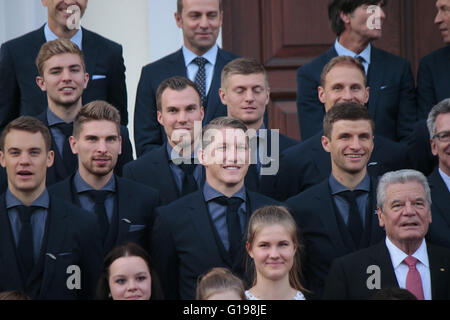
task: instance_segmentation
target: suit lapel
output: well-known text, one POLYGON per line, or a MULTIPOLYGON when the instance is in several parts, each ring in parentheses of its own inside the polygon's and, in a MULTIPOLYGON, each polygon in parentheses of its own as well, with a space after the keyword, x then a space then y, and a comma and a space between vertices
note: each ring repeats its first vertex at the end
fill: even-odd
POLYGON ((314 165, 316 168, 317 172, 319 172, 319 176, 326 177, 330 175, 331 171, 331 161, 330 154, 325 151, 322 146, 321 138, 324 132, 321 132, 316 135, 312 137, 313 141, 312 146, 312 159, 314 159, 314 165))
POLYGON ((222 51, 219 47, 213 73, 213 78, 211 84, 210 89, 207 96, 207 106, 205 106, 206 110, 205 116, 203 121, 203 125, 209 122, 217 116, 217 112, 218 110, 220 114, 225 115, 227 114, 226 107, 220 102, 219 93, 219 89, 221 85, 221 72, 227 62, 225 60, 222 56, 222 51), (223 108, 222 112, 216 108, 223 108))
POLYGON ((442 218, 446 221, 449 226, 450 224, 450 214, 449 210, 450 206, 450 193, 447 188, 439 173, 438 168, 435 168, 429 178, 430 186, 432 197, 432 204, 438 208, 442 214, 441 213, 442 218))
POLYGON ((48 217, 47 240, 46 250, 41 252, 44 256, 44 271, 40 296, 42 296, 47 290, 53 277, 57 260, 63 244, 68 226, 65 219, 66 217, 66 212, 63 207, 60 207, 54 197, 50 196, 50 205, 48 217))
POLYGON ((161 186, 160 190, 167 190, 163 196, 168 198, 166 199, 170 202, 178 198, 178 190, 171 171, 169 165, 169 161, 166 150, 166 143, 157 150, 153 155, 153 163, 155 167, 155 171, 156 175, 151 179, 159 179, 159 183, 161 186))
POLYGON ((379 267, 381 271, 381 288, 385 288, 394 287, 398 288, 399 287, 398 283, 392 263, 389 252, 387 248, 384 240, 377 244, 374 248, 372 256, 373 261, 373 265, 375 265, 379 267))
POLYGON ((380 55, 381 52, 376 48, 372 45, 371 52, 371 61, 369 66, 368 77, 368 84, 370 88, 371 92, 369 101, 368 105, 368 109, 375 122, 376 116, 376 106, 378 105, 378 101, 380 96, 380 89, 383 84, 383 76, 385 73, 385 66, 380 55))
POLYGON ((118 222, 118 231, 116 243, 121 243, 126 237, 129 231, 130 224, 134 223, 133 218, 130 216, 132 212, 130 209, 130 203, 132 203, 133 195, 129 192, 132 190, 127 190, 124 185, 122 179, 116 176, 116 184, 117 192, 116 190, 118 208, 117 212, 118 222))
POLYGON ((180 49, 172 55, 172 56, 169 60, 169 64, 170 72, 168 72, 168 74, 173 75, 178 75, 182 76, 187 77, 187 69, 185 63, 184 55, 183 54, 182 49, 180 49))
POLYGON ((442 261, 441 257, 439 254, 431 244, 427 243, 427 249, 430 267, 431 286, 432 294, 432 299, 443 299, 447 298, 449 284, 447 275, 449 271, 448 269, 450 266, 442 261))
POLYGON ((44 30, 45 26, 44 24, 43 26, 34 32, 34 35, 35 36, 31 37, 32 41, 32 44, 36 53, 38 53, 41 47, 46 41, 44 30))
POLYGON ((1 267, 8 271, 7 272, 9 278, 7 283, 13 284, 14 287, 19 287, 23 291, 25 286, 20 273, 20 268, 16 254, 15 244, 13 238, 11 231, 9 219, 6 208, 5 195, 4 197, 4 193, 0 198, 0 261, 1 267))
POLYGON ((216 232, 213 230, 214 226, 211 222, 210 218, 208 215, 209 213, 206 202, 204 199, 201 191, 197 191, 195 194, 197 199, 191 203, 187 209, 190 216, 190 221, 193 223, 196 233, 201 240, 200 243, 204 243, 203 247, 206 251, 203 256, 212 257, 218 254, 219 252, 222 259, 227 265, 231 267, 233 265, 225 248, 221 242, 219 237, 213 233, 216 232))
POLYGON ((320 189, 314 197, 314 199, 317 203, 316 205, 318 214, 327 233, 330 237, 331 242, 337 250, 336 256, 342 255, 348 252, 347 248, 343 241, 336 219, 334 206, 332 202, 333 200, 329 189, 328 182, 328 178, 320 184, 320 189))
MULTIPOLYGON (((93 40, 89 31, 83 28, 82 29, 83 34, 82 41, 82 50, 84 54, 86 66, 86 72, 88 72, 90 76, 90 80, 92 81, 92 76, 94 75, 95 69, 95 68, 99 54, 99 47, 93 40)), ((86 89, 84 93, 86 93, 86 89)))

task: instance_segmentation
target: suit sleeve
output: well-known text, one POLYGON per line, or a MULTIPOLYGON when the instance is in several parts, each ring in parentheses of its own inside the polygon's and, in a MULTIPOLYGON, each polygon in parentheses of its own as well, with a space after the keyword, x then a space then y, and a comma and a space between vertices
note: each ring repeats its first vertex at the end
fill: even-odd
POLYGON ((343 300, 347 299, 348 294, 347 293, 347 289, 346 276, 342 264, 340 263, 340 259, 336 259, 332 264, 327 278, 325 282, 324 292, 322 298, 322 299, 327 300, 343 300))
POLYGON ((161 281, 162 286, 165 298, 169 300, 179 300, 179 274, 178 259, 175 245, 169 223, 164 216, 164 212, 162 212, 158 209, 156 209, 156 217, 152 231, 150 247, 150 251, 154 264, 156 270, 161 281))
POLYGON ((414 126, 417 121, 417 107, 415 93, 415 87, 414 80, 409 62, 405 62, 403 69, 402 76, 399 85, 400 85, 399 100, 399 108, 397 116, 397 136, 401 142, 407 142, 409 138, 413 131, 414 126))
POLYGON ((151 75, 149 70, 143 68, 141 74, 137 90, 135 107, 134 122, 134 136, 137 155, 138 157, 146 153, 159 146, 163 143, 160 126, 157 120, 156 94, 151 85, 151 75))
POLYGON ((14 63, 8 46, 4 44, 0 47, 0 131, 12 120, 19 116, 20 95, 20 91, 14 68, 14 63))
POLYGON ((426 60, 422 59, 419 64, 418 72, 417 77, 417 88, 418 110, 418 116, 419 120, 427 119, 429 112, 433 106, 438 102, 433 89, 434 87, 432 76, 432 73, 429 65, 426 60))
POLYGON ((318 98, 318 89, 319 83, 315 80, 309 70, 305 70, 302 66, 297 73, 297 106, 298 120, 300 127, 301 139, 304 140, 314 135, 320 131, 322 127, 322 123, 324 115, 324 109, 323 105, 318 98))
POLYGON ((127 92, 125 78, 125 68, 123 56, 123 50, 121 45, 115 53, 112 60, 111 66, 112 70, 108 84, 108 101, 113 105, 120 111, 121 119, 121 124, 126 126, 128 123, 128 117, 127 92))

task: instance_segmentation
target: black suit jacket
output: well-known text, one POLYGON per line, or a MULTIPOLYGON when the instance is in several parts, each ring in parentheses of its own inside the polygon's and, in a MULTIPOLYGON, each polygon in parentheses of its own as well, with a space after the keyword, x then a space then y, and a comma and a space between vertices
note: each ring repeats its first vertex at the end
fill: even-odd
MULTIPOLYGON (((44 26, 36 30, 2 44, 0 51, 0 83, 0 128, 3 129, 7 123, 21 115, 35 116, 44 111, 47 105, 47 95, 36 85, 36 77, 38 73, 35 61, 41 47, 45 43, 44 26)), ((119 109, 121 116, 121 121, 124 126, 128 123, 127 103, 127 94, 125 80, 125 68, 122 53, 122 46, 82 27, 83 36, 82 41, 83 52, 85 59, 86 69, 90 76, 90 80, 87 87, 83 93, 82 101, 86 103, 96 100, 103 100, 107 101, 119 109)))
MULTIPOLYGON (((154 265, 160 277, 166 299, 195 299, 195 293, 198 277, 213 267, 225 267, 237 272, 240 266, 233 265, 220 239, 215 233, 215 228, 210 219, 205 201, 201 190, 180 198, 171 204, 156 209, 157 215, 153 229, 151 247, 151 254, 154 261, 154 265)), ((274 200, 248 190, 247 195, 250 211, 253 212, 260 207, 277 204, 274 200)), ((243 243, 241 254, 244 258, 245 252, 243 243)), ((239 273, 240 278, 244 275, 239 273)))
MULTIPOLYGON (((275 199, 282 201, 303 191, 310 187, 319 183, 331 175, 331 163, 330 154, 323 149, 321 139, 323 132, 319 133, 310 138, 298 145, 288 149, 282 155, 280 162, 280 171, 276 184, 277 193, 275 199)), ((395 171, 409 167, 408 160, 406 154, 406 147, 399 143, 394 142, 381 136, 374 137, 374 148, 368 164, 368 169, 369 175, 376 177, 380 176, 389 171, 395 171)))
POLYGON ((267 130, 266 145, 266 156, 271 158, 270 164, 262 165, 264 167, 277 169, 276 173, 272 175, 263 175, 259 176, 258 173, 256 164, 251 164, 245 178, 245 185, 249 190, 260 193, 272 198, 275 198, 277 194, 275 184, 279 174, 280 158, 282 153, 286 150, 298 144, 299 142, 291 138, 279 133, 278 150, 272 150, 272 145, 271 140, 272 134, 271 130, 267 130))
MULTIPOLYGON (((155 62, 149 64, 143 67, 137 91, 135 108, 134 123, 134 136, 137 153, 140 156, 146 153, 164 143, 166 139, 163 127, 158 123, 157 118, 156 93, 159 84, 168 78, 175 76, 187 76, 185 63, 183 54, 181 49, 155 62)), ((203 126, 216 117, 226 116, 227 112, 226 107, 221 103, 219 95, 219 89, 221 85, 221 71, 226 64, 238 56, 219 48, 218 52, 211 85, 207 98, 207 102, 205 108, 205 115, 203 121, 203 126)))
MULTIPOLYGON (((161 146, 140 157, 124 166, 123 171, 123 176, 128 179, 132 180, 151 187, 159 191, 160 197, 160 205, 165 205, 179 198, 180 196, 176 183, 169 165, 169 161, 167 153, 166 143, 161 146)), ((205 176, 203 168, 203 169, 201 186, 205 176)))
POLYGON ((36 264, 28 280, 22 279, 17 252, 7 212, 4 193, 0 198, 0 292, 5 291, 18 290, 26 293, 30 298, 42 300, 55 299, 59 300, 84 299, 92 298, 100 273, 102 261, 100 242, 97 238, 98 233, 95 221, 89 213, 74 206, 70 203, 60 200, 50 192, 50 205, 47 218, 46 230, 39 260, 36 264), (69 270, 69 266, 78 266, 81 273, 81 290, 70 290, 67 285, 68 279, 74 272, 69 270))
MULTIPOLYGON (((157 191, 148 187, 120 177, 116 176, 116 192, 117 198, 115 216, 117 223, 117 228, 113 229, 110 227, 103 249, 104 256, 115 246, 129 241, 134 242, 147 249, 150 236, 151 225, 153 218, 154 210, 159 204, 159 195, 157 191)), ((80 207, 81 206, 73 186, 73 175, 68 178, 54 185, 50 188, 54 195, 59 197, 80 207)), ((95 216, 92 212, 91 215, 95 216)))
POLYGON ((432 219, 427 236, 427 240, 437 245, 445 247, 450 249, 450 193, 445 183, 439 173, 437 168, 436 168, 428 178, 429 185, 431 190, 432 204, 431 208, 432 212, 432 219))
POLYGON ((408 142, 408 153, 409 161, 413 169, 417 170, 421 172, 426 176, 428 176, 438 164, 438 157, 433 155, 431 149, 430 137, 426 122, 426 120, 421 120, 416 123, 413 133, 410 138, 408 142))
MULTIPOLYGON (((380 278, 381 289, 388 288, 397 288, 399 287, 388 249, 384 240, 380 243, 360 251, 338 258, 334 261, 327 279, 323 299, 337 299, 341 300, 350 299, 370 299, 377 291, 377 289, 369 289, 367 285, 368 278, 373 274, 373 271, 367 271, 370 266, 378 266, 380 271, 380 278)), ((431 283, 432 299, 442 300, 443 299, 448 300, 450 296, 450 250, 427 243, 427 249, 430 266, 431 283)))
POLYGON ((431 53, 420 60, 417 78, 417 93, 419 113, 419 119, 427 119, 428 114, 433 106, 445 99, 450 97, 450 89, 448 85, 450 81, 450 46, 446 46, 431 53))
POLYGON ((372 178, 371 185, 371 194, 372 200, 369 204, 368 219, 366 215, 366 224, 361 244, 358 248, 345 244, 348 242, 340 231, 337 219, 333 201, 329 187, 328 178, 321 183, 312 187, 300 194, 287 200, 286 203, 290 209, 299 227, 306 248, 305 259, 303 262, 304 273, 307 281, 307 289, 312 291, 311 298, 321 298, 325 280, 332 262, 336 258, 377 243, 384 237, 384 231, 379 225, 376 213, 376 181, 372 178))
MULTIPOLYGON (((370 88, 370 95, 368 105, 368 109, 375 123, 375 135, 381 135, 395 141, 406 141, 413 129, 417 116, 414 80, 411 70, 410 64, 407 60, 376 48, 372 44, 371 61, 368 72, 368 84, 370 88)), ((324 111, 323 104, 319 101, 317 88, 320 84, 320 77, 324 66, 333 58, 338 55, 333 45, 330 49, 312 61, 297 70, 297 108, 302 140, 309 138, 321 130, 324 111)))

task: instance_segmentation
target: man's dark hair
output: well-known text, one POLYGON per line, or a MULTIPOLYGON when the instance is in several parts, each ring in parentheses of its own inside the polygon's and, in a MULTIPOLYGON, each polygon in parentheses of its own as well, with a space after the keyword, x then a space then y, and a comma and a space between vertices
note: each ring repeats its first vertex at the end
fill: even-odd
POLYGON ((181 91, 187 88, 187 87, 191 87, 195 90, 198 95, 199 105, 201 105, 201 95, 195 83, 185 77, 176 76, 165 80, 159 86, 156 93, 156 102, 158 111, 162 112, 162 95, 166 89, 171 89, 177 91, 181 91))
POLYGON ((46 151, 50 151, 51 147, 51 136, 48 127, 39 120, 33 117, 27 116, 22 116, 10 122, 4 129, 0 137, 0 150, 7 152, 4 149, 6 137, 10 131, 15 130, 24 131, 32 133, 40 132, 42 135, 45 143, 46 151))
POLYGON ((348 120, 352 121, 365 120, 369 121, 373 132, 375 128, 375 126, 371 116, 369 112, 365 106, 355 102, 343 102, 345 103, 340 103, 332 107, 326 114, 323 121, 323 128, 324 134, 327 138, 331 139, 331 135, 334 123, 341 120, 348 120))
POLYGON ((332 29, 335 34, 339 36, 345 29, 344 23, 340 17, 340 13, 348 14, 353 12, 357 8, 363 5, 377 5, 384 6, 387 4, 387 0, 330 0, 328 6, 328 14, 332 29))
POLYGON ((379 290, 372 296, 371 300, 417 300, 417 298, 409 291, 405 289, 399 288, 385 288, 380 290, 379 290))

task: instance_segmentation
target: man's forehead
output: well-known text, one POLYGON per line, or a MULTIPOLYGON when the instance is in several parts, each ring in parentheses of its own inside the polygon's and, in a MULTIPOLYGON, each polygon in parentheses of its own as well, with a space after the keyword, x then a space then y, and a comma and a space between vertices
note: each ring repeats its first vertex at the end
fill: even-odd
POLYGON ((183 9, 182 13, 196 12, 211 11, 219 11, 219 0, 182 0, 183 5, 183 9))
POLYGON ((5 136, 5 149, 12 149, 10 148, 20 149, 41 148, 45 146, 45 141, 42 133, 38 131, 33 133, 28 131, 22 130, 13 129, 5 136))
POLYGON ((108 134, 116 135, 118 132, 118 124, 112 121, 106 120, 91 120, 82 124, 80 132, 81 135, 86 136, 91 136, 110 135, 108 134))
POLYGON ((325 78, 326 82, 333 81, 331 80, 341 79, 347 82, 352 82, 359 83, 364 86, 364 76, 359 68, 354 65, 346 64, 337 64, 330 69, 325 78))

